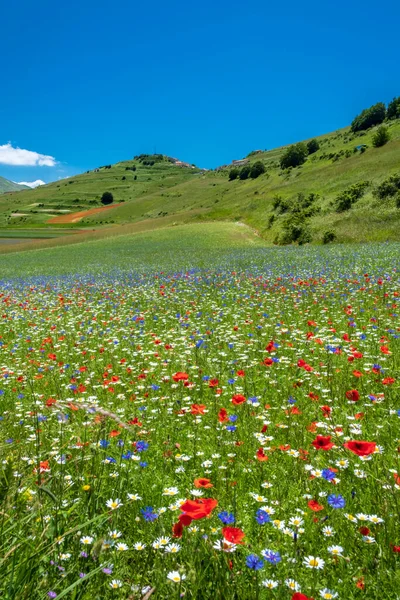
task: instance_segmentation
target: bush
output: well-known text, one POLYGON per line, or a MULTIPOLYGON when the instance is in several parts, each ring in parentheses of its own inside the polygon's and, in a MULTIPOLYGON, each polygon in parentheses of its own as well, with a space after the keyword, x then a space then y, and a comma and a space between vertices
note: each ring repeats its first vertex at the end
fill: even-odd
POLYGON ((336 238, 336 234, 331 230, 326 230, 323 235, 322 242, 324 244, 328 244, 334 242, 336 238))
POLYGON ((395 98, 388 104, 387 113, 387 118, 389 119, 393 119, 400 118, 400 96, 396 98, 395 98))
POLYGON ((249 177, 250 171, 250 166, 246 165, 242 167, 239 173, 239 177, 241 180, 245 180, 249 177))
POLYGON ((390 134, 387 126, 383 125, 381 125, 373 136, 372 139, 373 146, 377 148, 382 146, 386 144, 390 139, 390 134))
POLYGON ((397 208, 400 208, 400 191, 398 192, 397 193, 395 197, 395 204, 397 208))
POLYGON ((107 205, 112 204, 114 200, 113 196, 111 192, 104 192, 101 198, 101 203, 105 205, 107 205))
POLYGON ((384 181, 376 188, 374 192, 374 196, 380 199, 384 199, 396 195, 400 189, 400 173, 396 175, 393 175, 384 181))
POLYGON ((280 165, 283 170, 290 167, 295 167, 300 165, 304 163, 307 157, 308 153, 307 146, 302 142, 296 144, 289 147, 282 156, 280 160, 280 165))
POLYGON ((369 181, 362 181, 352 185, 346 189, 340 194, 336 197, 336 212, 343 212, 349 210, 355 202, 363 196, 367 187, 369 186, 369 181))
POLYGON ((374 105, 367 109, 365 109, 358 115, 354 119, 351 124, 351 130, 354 132, 365 130, 375 125, 377 125, 383 122, 386 116, 386 106, 381 102, 374 105))
POLYGON ((265 165, 261 161, 257 161, 251 166, 250 170, 250 174, 249 172, 250 177, 254 179, 265 173, 265 165))
POLYGON ((239 169, 235 168, 232 168, 229 172, 229 181, 231 181, 237 179, 239 176, 239 169))
POLYGON ((307 144, 308 154, 312 154, 319 150, 320 146, 318 141, 315 139, 311 139, 307 144))

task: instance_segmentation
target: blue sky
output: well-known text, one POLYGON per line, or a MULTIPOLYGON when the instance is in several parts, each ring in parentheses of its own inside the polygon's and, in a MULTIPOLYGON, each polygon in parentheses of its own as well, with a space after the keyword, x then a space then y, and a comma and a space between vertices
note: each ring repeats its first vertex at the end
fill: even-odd
POLYGON ((67 2, 20 0, 2 5, 0 124, 0 175, 16 181, 53 180, 154 150, 209 168, 240 158, 253 149, 273 147, 297 141, 347 125, 362 108, 381 100, 386 102, 400 93, 400 67, 398 39, 399 2, 378 3, 367 0, 324 2, 288 0, 284 3, 221 1, 194 3, 173 0, 161 2, 71 0, 67 2), (16 147, 36 154, 15 152, 16 147))

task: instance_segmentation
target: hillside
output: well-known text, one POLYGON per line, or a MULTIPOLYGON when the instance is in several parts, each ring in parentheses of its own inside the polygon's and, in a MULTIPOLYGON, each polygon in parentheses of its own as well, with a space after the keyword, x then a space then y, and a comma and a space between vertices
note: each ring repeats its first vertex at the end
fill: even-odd
POLYGON ((27 186, 18 184, 4 178, 0 176, 0 194, 8 192, 20 191, 26 189, 28 189, 27 186))
POLYGON ((283 170, 279 164, 286 147, 249 154, 249 166, 259 161, 263 163, 266 172, 255 178, 228 180, 232 164, 210 172, 176 164, 166 157, 142 157, 102 167, 75 177, 15 194, 5 194, 0 197, 0 236, 8 232, 34 237, 32 231, 40 231, 42 238, 49 227, 53 232, 96 230, 96 237, 122 232, 127 225, 142 222, 149 229, 196 221, 222 220, 243 222, 255 229, 266 242, 280 244, 331 241, 343 242, 400 239, 400 210, 394 194, 381 197, 376 196, 376 187, 391 176, 400 173, 400 119, 387 122, 391 140, 380 148, 373 147, 372 140, 376 127, 356 133, 346 128, 316 138, 319 148, 300 166, 283 170), (107 190, 114 195, 114 204, 104 210, 100 197, 107 190))

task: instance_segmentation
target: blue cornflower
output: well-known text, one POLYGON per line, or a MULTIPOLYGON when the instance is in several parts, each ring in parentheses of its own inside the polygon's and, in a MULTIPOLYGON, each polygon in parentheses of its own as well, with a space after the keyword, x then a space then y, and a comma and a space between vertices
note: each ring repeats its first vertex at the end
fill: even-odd
POLYGON ((224 525, 232 524, 235 522, 235 518, 233 513, 229 513, 228 511, 223 511, 218 514, 218 517, 224 525))
POLYGON ((13 443, 13 438, 9 438, 4 441, 9 444, 13 443))
POLYGON ((248 402, 252 403, 253 404, 254 404, 258 402, 258 398, 257 396, 253 396, 248 398, 248 402))
POLYGON ((263 556, 266 561, 272 564, 278 564, 281 560, 281 556, 279 552, 272 551, 272 550, 267 549, 262 552, 263 556))
POLYGON ((334 508, 344 508, 346 502, 343 496, 339 495, 332 494, 328 496, 327 500, 328 504, 334 508))
POLYGON ((323 469, 322 472, 322 476, 325 480, 330 481, 331 481, 336 478, 334 477, 336 476, 334 472, 330 469, 329 468, 327 469, 323 469))
POLYGON ((153 391, 158 391, 160 388, 161 387, 155 384, 151 384, 153 385, 151 386, 153 391))
POLYGON ((123 447, 124 445, 124 441, 120 439, 117 442, 117 446, 119 447, 123 447))
POLYGON ((149 446, 149 443, 144 441, 138 441, 136 444, 136 449, 138 452, 142 452, 147 450, 149 446))
POLYGON ((116 463, 116 459, 112 457, 108 457, 108 455, 105 460, 106 462, 115 464, 116 463))
POLYGON ((148 465, 148 463, 147 462, 143 462, 143 461, 139 463, 139 466, 143 468, 147 467, 148 465))
POLYGON ((265 511, 261 509, 257 510, 255 517, 258 524, 262 525, 266 523, 271 521, 270 515, 265 511))
POLYGON ((209 381, 210 377, 211 376, 206 375, 202 377, 203 381, 207 381, 205 382, 209 381))
POLYGON ((292 396, 289 396, 288 401, 289 404, 293 404, 296 403, 296 399, 292 396))
POLYGON ((99 443, 100 447, 105 448, 107 448, 109 446, 110 442, 104 439, 100 440, 99 443))
POLYGON ((231 385, 235 383, 235 379, 231 378, 229 379, 228 380, 228 384, 232 384, 231 385))
POLYGON ((153 507, 148 506, 140 510, 141 513, 143 517, 146 522, 151 522, 155 521, 158 517, 158 514, 154 511, 153 507))
POLYGON ((260 570, 263 566, 264 564, 262 560, 258 556, 254 554, 251 554, 247 557, 246 562, 246 566, 254 570, 260 570))
POLYGON ((226 430, 230 432, 232 432, 236 431, 237 427, 233 425, 228 425, 227 427, 226 425, 226 430))
POLYGON ((236 422, 236 421, 238 418, 238 416, 236 415, 230 415, 229 417, 229 421, 232 422, 236 422))

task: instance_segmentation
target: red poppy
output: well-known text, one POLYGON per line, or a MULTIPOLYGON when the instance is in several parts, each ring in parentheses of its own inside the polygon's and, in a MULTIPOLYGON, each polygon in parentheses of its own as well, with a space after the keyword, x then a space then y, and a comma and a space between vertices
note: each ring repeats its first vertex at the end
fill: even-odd
POLYGON ((172 529, 172 533, 174 538, 180 538, 182 537, 183 529, 183 525, 181 521, 179 521, 173 525, 172 529))
POLYGON ((376 443, 374 442, 363 441, 359 440, 351 441, 346 442, 343 446, 358 456, 367 456, 374 453, 376 448, 376 443))
POLYGON ((355 402, 359 400, 360 396, 358 391, 355 389, 353 389, 346 392, 346 398, 350 400, 355 402))
POLYGON ((331 441, 331 436, 326 436, 318 435, 312 443, 313 446, 318 450, 330 450, 334 445, 331 441))
POLYGON ((226 540, 231 543, 235 544, 239 544, 243 543, 242 541, 245 536, 245 534, 241 529, 234 527, 226 527, 222 528, 222 534, 225 540, 226 540))
POLYGON ((246 397, 240 394, 235 394, 232 398, 232 400, 231 400, 234 405, 239 405, 245 402, 246 402, 246 397))
POLYGON ((206 405, 202 404, 192 404, 191 407, 191 414, 194 415, 203 415, 206 408, 206 405))
POLYGON ((220 423, 228 422, 229 420, 227 412, 228 411, 224 408, 223 408, 219 411, 218 415, 218 419, 220 423))
POLYGON ((320 505, 315 499, 308 501, 308 506, 312 511, 317 512, 324 510, 324 506, 320 505))
POLYGON ((214 378, 209 381, 209 386, 210 388, 217 387, 219 383, 219 380, 216 378, 214 378))
POLYGON ((364 526, 363 526, 359 528, 359 532, 364 536, 368 536, 370 533, 370 529, 368 527, 364 526))
POLYGON ((266 357, 263 362, 263 363, 265 366, 269 366, 273 365, 273 361, 272 358, 268 357, 266 357))
POLYGON ((327 418, 329 417, 332 409, 331 408, 329 405, 325 405, 321 407, 322 412, 324 417, 327 418))
POLYGON ((400 546, 394 546, 393 544, 392 548, 393 552, 398 553, 400 553, 400 546))
POLYGON ((179 517, 180 521, 185 525, 185 519, 182 517, 186 517, 195 520, 210 516, 215 507, 218 505, 218 501, 209 497, 204 499, 194 500, 188 500, 180 506, 184 514, 179 517))
POLYGON ((177 372, 172 377, 175 382, 182 381, 187 381, 189 378, 188 374, 183 372, 177 372))
POLYGON ((205 489, 211 488, 214 486, 213 485, 210 480, 211 479, 203 478, 196 478, 194 481, 194 486, 197 488, 207 488, 205 489))
POLYGON ((297 593, 294 593, 291 600, 313 600, 313 598, 306 596, 306 595, 299 592, 295 592, 297 593))
POLYGON ((257 460, 262 461, 266 461, 268 460, 268 456, 264 453, 264 451, 262 447, 260 447, 257 452, 256 455, 257 460))
POLYGON ((245 377, 245 371, 243 370, 238 370, 236 374, 237 374, 238 377, 245 377))
POLYGON ((382 382, 383 385, 390 385, 394 383, 395 382, 395 378, 389 377, 387 377, 383 379, 382 382))

